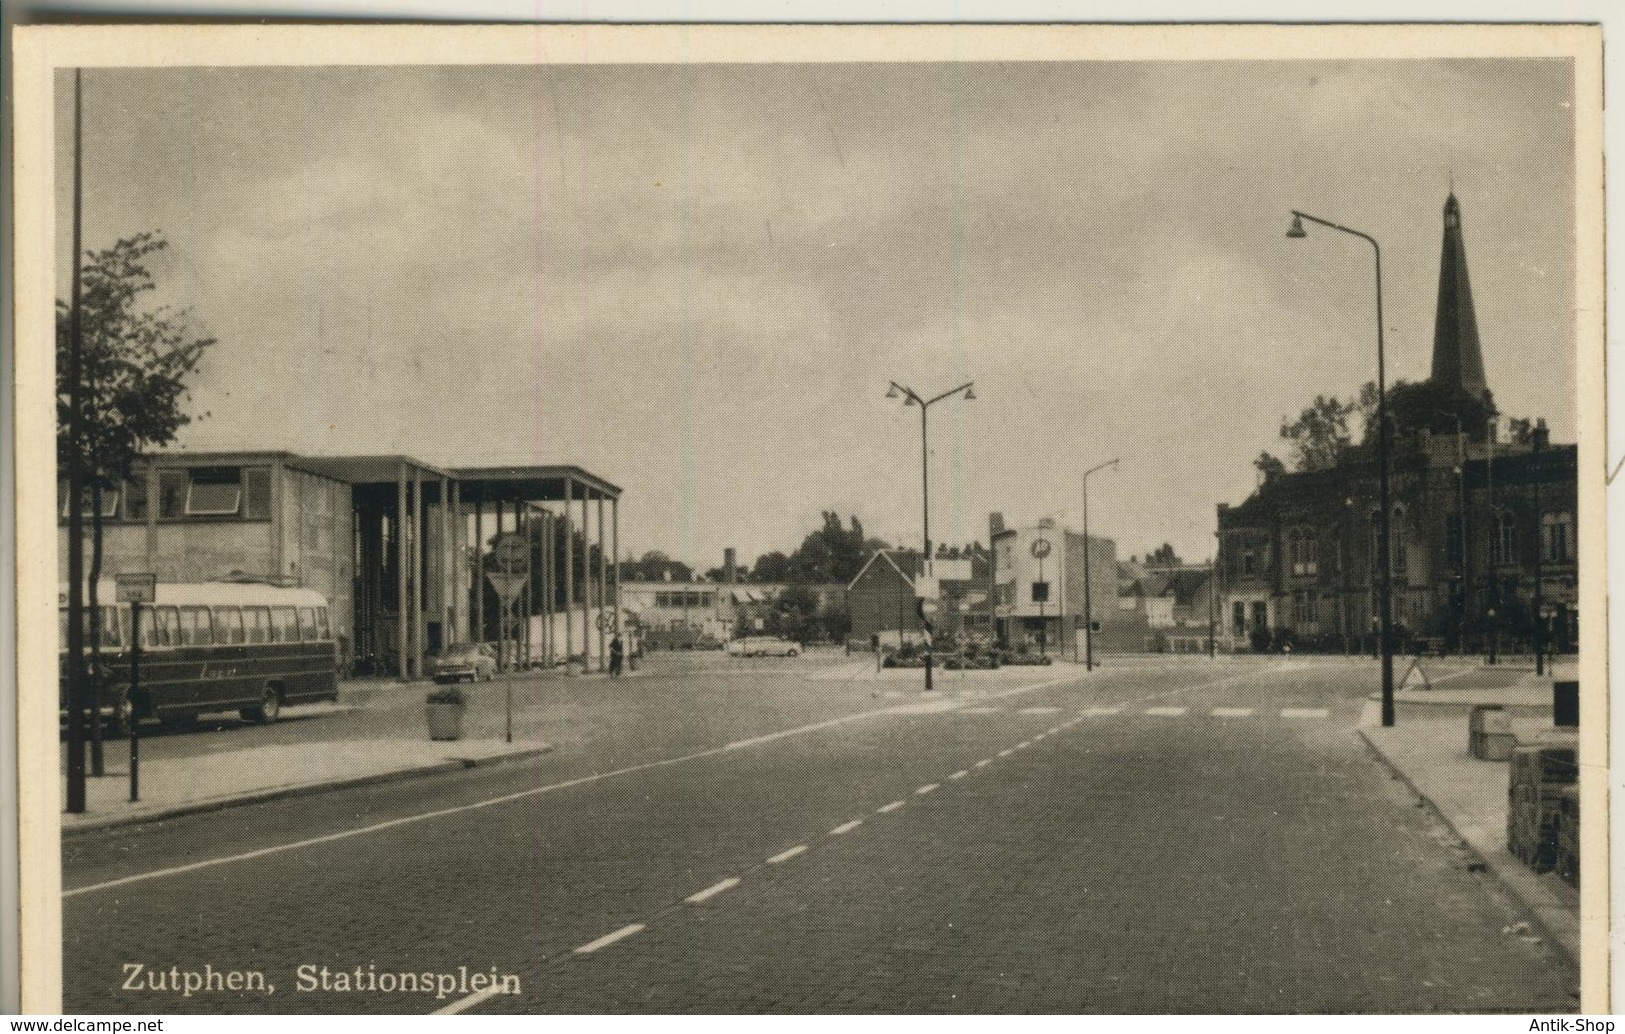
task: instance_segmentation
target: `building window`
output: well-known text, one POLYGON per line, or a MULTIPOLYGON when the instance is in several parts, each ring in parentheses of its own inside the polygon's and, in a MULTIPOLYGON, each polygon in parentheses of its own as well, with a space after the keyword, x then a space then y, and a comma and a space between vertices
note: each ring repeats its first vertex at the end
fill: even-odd
POLYGON ((1305 624, 1315 621, 1313 596, 1306 592, 1299 592, 1294 594, 1293 601, 1293 615, 1295 624, 1305 624))
POLYGON ((1499 564, 1511 564, 1516 562, 1518 544, 1517 527, 1512 515, 1502 512, 1496 516, 1495 562, 1499 564))
POLYGON ((1392 556, 1392 575, 1401 579, 1408 573, 1408 547, 1407 532, 1403 509, 1396 506, 1390 528, 1392 556))
MULTIPOLYGON (((118 488, 113 489, 103 489, 101 499, 101 516, 105 519, 117 518, 121 494, 118 488)), ((68 517, 68 501, 67 480, 62 480, 59 484, 59 513, 64 520, 68 517)), ((83 514, 87 517, 92 517, 94 509, 94 491, 88 486, 83 489, 83 514)))
POLYGON ((1246 617, 1245 602, 1233 602, 1232 611, 1232 626, 1233 634, 1238 635, 1246 634, 1246 617))
POLYGON ((1544 560, 1554 562, 1565 562, 1574 560, 1573 515, 1567 512, 1542 514, 1542 548, 1544 560))
POLYGON ((189 485, 188 471, 176 469, 159 470, 159 517, 167 519, 182 518, 185 514, 185 506, 189 485))
POLYGON ((1047 603, 1049 599, 1049 583, 1046 581, 1035 581, 1031 583, 1031 601, 1035 603, 1047 603))
POLYGON ((264 467, 248 468, 243 471, 243 516, 248 519, 257 519, 262 520, 271 518, 271 469, 264 467))
POLYGON ((1298 577, 1318 575, 1317 543, 1313 531, 1307 528, 1293 528, 1287 534, 1287 553, 1292 575, 1298 577))
POLYGON ((237 468, 196 468, 191 471, 185 507, 186 516, 230 516, 239 514, 242 500, 241 471, 237 468))
POLYGON ((134 521, 145 521, 148 515, 148 488, 145 471, 138 470, 134 478, 125 484, 125 518, 134 521))
POLYGON ((1256 554, 1250 549, 1242 551, 1241 558, 1241 572, 1243 576, 1253 576, 1256 572, 1256 554))

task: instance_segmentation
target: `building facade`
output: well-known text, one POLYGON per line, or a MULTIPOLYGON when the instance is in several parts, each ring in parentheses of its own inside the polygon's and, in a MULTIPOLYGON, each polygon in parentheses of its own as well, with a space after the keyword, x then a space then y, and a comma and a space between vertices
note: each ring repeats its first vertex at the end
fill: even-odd
POLYGON ((1119 622, 1117 603, 1118 574, 1114 540, 1096 536, 1085 537, 1046 518, 1028 527, 1005 527, 1001 515, 990 515, 990 537, 992 550, 991 583, 998 637, 1011 645, 1080 656, 1085 648, 1085 610, 1096 624, 1096 647, 1110 634, 1109 627, 1119 622))
MULTIPOLYGON (((1455 434, 1438 434, 1424 428, 1393 436, 1390 451, 1390 564, 1393 620, 1399 648, 1525 649, 1539 637, 1558 650, 1573 649, 1577 638, 1576 447, 1550 444, 1543 421, 1515 441, 1501 442, 1496 421, 1479 428, 1461 418, 1465 407, 1421 415, 1455 423, 1455 434)), ((1375 449, 1363 444, 1326 469, 1270 476, 1239 506, 1218 505, 1218 587, 1226 644, 1236 648, 1374 649, 1379 625, 1379 493, 1375 449)), ((1492 408, 1468 276, 1459 205, 1453 194, 1446 203, 1430 387, 1438 399, 1466 399, 1492 408)))
MULTIPOLYGON (((887 644, 923 640, 925 629, 917 605, 923 568, 919 552, 905 549, 875 550, 846 589, 851 619, 851 640, 859 642, 878 640, 887 644)), ((988 593, 989 557, 976 552, 968 557, 939 556, 932 565, 931 575, 935 580, 936 612, 929 616, 934 634, 992 636, 992 610, 988 593)))

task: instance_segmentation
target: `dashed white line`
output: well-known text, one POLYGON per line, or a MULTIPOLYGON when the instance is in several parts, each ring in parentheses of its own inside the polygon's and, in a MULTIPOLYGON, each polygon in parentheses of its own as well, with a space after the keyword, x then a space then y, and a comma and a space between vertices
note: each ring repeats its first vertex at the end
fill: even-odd
POLYGON ((898 800, 876 809, 878 814, 885 814, 899 809, 903 807, 906 802, 902 800, 898 800))
POLYGON ((640 932, 646 928, 644 924, 634 923, 575 948, 574 952, 578 954, 585 954, 594 952, 640 932))
POLYGON ((960 770, 947 777, 951 780, 959 780, 968 776, 969 772, 968 770, 960 770))
POLYGON ((851 831, 861 825, 863 821, 862 819, 856 819, 836 827, 829 832, 830 836, 842 835, 851 831))
POLYGON ((1083 714, 1086 716, 1094 716, 1117 715, 1123 711, 1123 705, 1119 705, 1109 706, 1093 706, 1086 708, 1083 714))
POLYGON ((982 759, 975 763, 973 767, 980 768, 991 764, 993 759, 982 759))
POLYGON ((915 791, 916 795, 924 795, 929 793, 938 788, 940 784, 936 783, 931 783, 920 787, 915 791))
POLYGON ((460 1013, 493 997, 504 992, 504 984, 499 982, 493 986, 471 994, 434 1011, 431 1015, 452 1015, 460 1013))
POLYGON ((1254 715, 1256 711, 1252 708, 1232 707, 1215 707, 1212 711, 1213 717, 1249 717, 1254 715))
POLYGON ((781 864, 808 850, 807 845, 797 845, 767 859, 766 863, 772 865, 781 864))
POLYGON ((1024 714, 1053 714, 1060 713, 1063 708, 1051 706, 1032 706, 1020 709, 1019 713, 1024 714))
POLYGON ((1020 750, 1021 749, 1026 749, 1032 745, 1032 740, 1023 741, 1017 745, 1014 749, 1020 750))
POLYGON ((1329 716, 1329 711, 1325 708, 1283 708, 1280 715, 1285 718, 1325 718, 1329 716))
POLYGON ((1010 748, 999 752, 997 757, 1002 758, 1010 756, 1014 752, 1014 748, 1010 748))
POLYGON ((1178 706, 1161 706, 1147 708, 1144 713, 1147 715, 1171 717, 1176 717, 1185 715, 1188 711, 1188 707, 1178 706))
POLYGON ((689 903, 701 903, 738 885, 741 881, 736 876, 725 879, 710 887, 691 895, 684 900, 689 903))

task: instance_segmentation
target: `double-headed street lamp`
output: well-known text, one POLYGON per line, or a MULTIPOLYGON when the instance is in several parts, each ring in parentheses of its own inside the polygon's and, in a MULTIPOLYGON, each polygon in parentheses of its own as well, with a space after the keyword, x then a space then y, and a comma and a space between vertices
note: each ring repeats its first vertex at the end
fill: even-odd
MULTIPOLYGON (((968 382, 929 399, 924 398, 910 388, 891 380, 886 396, 891 399, 902 398, 905 406, 919 406, 920 412, 922 451, 922 518, 924 551, 923 556, 922 576, 929 577, 932 572, 932 549, 929 528, 929 491, 928 410, 931 405, 962 394, 966 401, 975 400, 973 382, 968 382)), ((924 690, 931 691, 933 687, 933 656, 929 639, 931 626, 922 603, 919 616, 927 633, 924 690)))
POLYGON ((1107 468, 1118 466, 1119 459, 1115 458, 1087 470, 1082 476, 1082 524, 1084 563, 1084 597, 1085 653, 1086 671, 1092 671, 1092 656, 1093 634, 1090 568, 1090 548, 1088 514, 1088 479, 1090 475, 1107 468))
POLYGON ((1373 247, 1375 265, 1377 348, 1377 396, 1379 531, 1378 551, 1379 601, 1379 638, 1382 675, 1381 724, 1386 727, 1395 725, 1392 628, 1392 599, 1390 546, 1391 516, 1389 473, 1389 434, 1385 396, 1385 360, 1380 247, 1374 238, 1360 231, 1292 209, 1293 221, 1287 233, 1288 238, 1305 238, 1304 220, 1363 239, 1373 247))

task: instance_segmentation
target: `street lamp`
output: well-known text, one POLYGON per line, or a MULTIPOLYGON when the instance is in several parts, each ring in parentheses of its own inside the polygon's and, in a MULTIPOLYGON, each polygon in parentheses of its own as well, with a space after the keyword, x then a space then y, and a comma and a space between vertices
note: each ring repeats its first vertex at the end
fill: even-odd
POLYGON ((1118 465, 1119 460, 1115 458, 1087 470, 1082 476, 1082 524, 1084 560, 1084 597, 1085 651, 1086 671, 1092 671, 1092 656, 1093 634, 1091 595, 1089 526, 1088 519, 1088 477, 1101 470, 1118 465))
MULTIPOLYGON (((891 381, 885 397, 892 399, 903 398, 905 406, 917 405, 920 409, 922 448, 922 520, 924 552, 922 574, 928 577, 933 570, 929 521, 929 478, 928 425, 927 416, 930 406, 963 393, 964 401, 975 401, 973 382, 968 382, 929 399, 924 398, 907 386, 891 381)), ((924 690, 930 692, 933 688, 933 658, 930 640, 932 625, 926 616, 923 599, 918 612, 927 637, 924 690)))
POLYGON ((1379 519, 1380 649, 1382 676, 1381 722, 1386 728, 1395 725, 1394 683, 1393 676, 1391 560, 1389 553, 1391 514, 1389 475, 1389 432, 1386 409, 1384 337, 1380 246, 1374 238, 1362 232, 1292 209, 1293 221, 1287 233, 1288 238, 1300 239, 1305 237, 1304 220, 1363 239, 1373 247, 1375 270, 1377 345, 1377 394, 1379 519))

